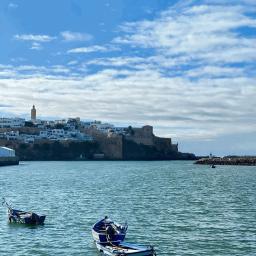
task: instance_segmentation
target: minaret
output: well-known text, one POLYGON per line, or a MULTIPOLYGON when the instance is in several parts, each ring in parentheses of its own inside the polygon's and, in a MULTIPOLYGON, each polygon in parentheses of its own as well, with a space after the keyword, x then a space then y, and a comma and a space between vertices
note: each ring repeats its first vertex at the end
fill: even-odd
POLYGON ((36 121, 36 110, 34 104, 31 110, 31 121, 34 122, 36 121))

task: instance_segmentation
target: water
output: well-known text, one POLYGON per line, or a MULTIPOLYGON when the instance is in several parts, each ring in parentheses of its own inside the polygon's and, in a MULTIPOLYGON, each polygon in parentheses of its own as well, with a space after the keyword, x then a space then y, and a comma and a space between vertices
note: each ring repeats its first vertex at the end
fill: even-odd
POLYGON ((221 166, 214 169, 204 166, 193 165, 192 162, 175 161, 171 162, 23 162, 19 166, 5 167, 0 167, 0 196, 4 196, 12 201, 14 207, 47 214, 46 223, 43 227, 29 227, 7 223, 6 208, 0 207, 0 256, 61 255, 70 256, 75 255, 98 256, 97 252, 92 241, 91 232, 91 227, 98 219, 107 215, 118 221, 127 220, 129 225, 127 237, 127 241, 154 245, 159 255, 205 255, 209 256, 234 255, 245 256, 256 255, 256 167, 221 166))

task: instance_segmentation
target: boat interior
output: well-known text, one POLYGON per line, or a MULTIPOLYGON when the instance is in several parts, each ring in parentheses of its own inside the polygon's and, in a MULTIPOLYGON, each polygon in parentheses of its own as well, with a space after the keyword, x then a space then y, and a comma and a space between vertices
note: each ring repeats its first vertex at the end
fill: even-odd
POLYGON ((104 219, 95 224, 93 228, 96 232, 100 233, 104 233, 110 228, 112 228, 115 232, 120 233, 125 233, 127 229, 127 226, 125 226, 119 225, 108 219, 104 219))

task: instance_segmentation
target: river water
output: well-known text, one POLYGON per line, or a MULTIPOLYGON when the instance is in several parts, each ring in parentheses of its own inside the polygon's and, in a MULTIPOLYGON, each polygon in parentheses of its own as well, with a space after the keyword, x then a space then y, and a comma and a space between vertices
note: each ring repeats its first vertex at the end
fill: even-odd
POLYGON ((0 207, 0 256, 18 256, 53 255, 76 256, 80 255, 93 256, 98 256, 91 235, 91 226, 99 219, 106 215, 120 222, 127 220, 129 226, 126 241, 154 245, 157 251, 157 255, 203 255, 212 256, 233 255, 245 256, 256 255, 256 167, 219 166, 215 169, 205 166, 194 165, 191 161, 122 162, 23 162, 18 166, 0 167, 0 196, 12 201, 13 207, 24 210, 30 210, 47 215, 45 225, 40 227, 30 227, 7 223, 7 212, 4 207, 0 207))

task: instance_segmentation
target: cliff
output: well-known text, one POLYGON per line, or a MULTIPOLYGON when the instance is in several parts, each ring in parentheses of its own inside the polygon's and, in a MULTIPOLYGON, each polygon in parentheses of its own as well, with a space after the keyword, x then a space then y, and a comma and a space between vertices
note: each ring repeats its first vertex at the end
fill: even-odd
MULTIPOLYGON (((93 141, 63 140, 57 141, 42 139, 38 139, 31 143, 27 143, 17 140, 0 140, 0 145, 8 146, 16 150, 16 153, 20 160, 90 160, 94 159, 117 160, 194 160, 197 158, 192 154, 178 152, 178 144, 173 144, 171 138, 164 138, 158 137, 153 134, 153 127, 148 125, 141 128, 136 128, 128 127, 125 134, 109 133, 103 133, 93 128, 81 130, 83 132, 92 136, 94 140, 93 141)), ((39 133, 39 130, 33 128, 29 133, 39 133)), ((19 130, 20 132, 24 132, 24 130, 19 130)))
POLYGON ((18 143, 13 141, 6 144, 11 148, 15 149, 17 155, 21 161, 39 161, 62 160, 88 160, 93 159, 94 153, 100 152, 98 148, 98 144, 95 142, 69 142, 47 141, 42 141, 39 143, 30 143, 32 144, 24 143, 18 143))
POLYGON ((172 147, 162 147, 160 148, 156 146, 158 145, 153 145, 149 146, 149 145, 138 144, 133 141, 125 139, 123 141, 123 159, 128 160, 195 160, 196 158, 194 154, 186 153, 182 153, 175 150, 174 151, 172 147))

